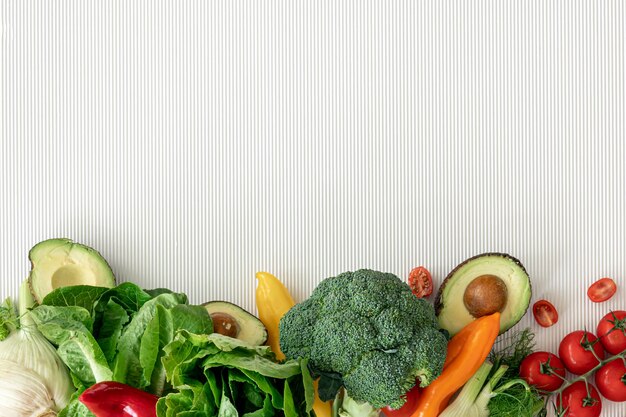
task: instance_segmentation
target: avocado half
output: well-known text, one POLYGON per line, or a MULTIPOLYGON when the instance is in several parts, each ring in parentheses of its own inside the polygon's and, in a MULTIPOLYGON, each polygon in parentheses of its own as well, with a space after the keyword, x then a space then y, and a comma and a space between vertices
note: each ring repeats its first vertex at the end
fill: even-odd
POLYGON ((440 287, 435 303, 435 309, 440 326, 452 335, 456 334, 465 326, 477 318, 497 311, 501 312, 500 334, 505 332, 516 324, 524 315, 529 307, 532 291, 529 277, 522 263, 517 259, 507 254, 501 253, 485 253, 470 258, 455 267, 448 275, 440 287))
POLYGON ((56 238, 43 241, 35 245, 29 252, 29 259, 31 263, 31 269, 28 279, 31 293, 37 302, 41 303, 44 297, 57 288, 75 285, 87 285, 111 288, 115 286, 115 278, 109 265, 99 252, 85 245, 63 238, 56 238))
POLYGON ((210 315, 213 322, 214 332, 218 333, 241 340, 253 346, 259 346, 264 344, 267 340, 267 330, 261 321, 256 317, 242 308, 232 303, 224 301, 214 301, 203 304, 210 315))

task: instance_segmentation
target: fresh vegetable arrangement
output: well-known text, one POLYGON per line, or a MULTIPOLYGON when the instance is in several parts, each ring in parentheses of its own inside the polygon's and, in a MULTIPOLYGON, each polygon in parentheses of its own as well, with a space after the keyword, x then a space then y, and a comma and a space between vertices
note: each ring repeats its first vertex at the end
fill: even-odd
MULTIPOLYGON (((551 409, 559 416, 598 417, 602 411, 602 400, 626 401, 626 311, 608 311, 593 331, 576 330, 564 337, 556 354, 536 350, 532 330, 509 331, 530 308, 532 284, 520 261, 506 254, 490 253, 474 256, 455 267, 440 287, 432 305, 427 299, 434 289, 431 273, 422 266, 412 269, 406 282, 392 274, 363 269, 324 279, 307 299, 297 304, 280 280, 267 272, 257 272, 256 299, 259 318, 233 303, 215 299, 201 305, 190 305, 186 295, 165 289, 147 290, 127 281, 118 285, 109 264, 97 251, 67 239, 51 239, 35 245, 28 255, 33 268, 20 290, 17 308, 9 298, 0 305, 0 416, 23 417, 272 417, 375 417, 382 413, 388 417, 515 416, 545 416, 551 409)), ((547 300, 539 300, 532 305, 532 314, 543 329, 558 322, 558 310, 547 300)), ((615 281, 607 277, 592 283, 586 294, 592 302, 604 302, 618 291, 615 281)))
POLYGON ((96 251, 65 239, 54 239, 37 244, 29 254, 34 267, 29 279, 21 288, 19 317, 9 299, 0 308, 0 358, 6 357, 7 365, 2 367, 0 399, 0 416, 139 417, 270 415, 280 414, 287 417, 308 416, 313 408, 313 383, 305 360, 277 361, 270 347, 258 345, 265 342, 267 331, 259 320, 239 307, 225 302, 190 305, 186 295, 165 289, 145 290, 129 282, 115 286, 108 265, 96 251))

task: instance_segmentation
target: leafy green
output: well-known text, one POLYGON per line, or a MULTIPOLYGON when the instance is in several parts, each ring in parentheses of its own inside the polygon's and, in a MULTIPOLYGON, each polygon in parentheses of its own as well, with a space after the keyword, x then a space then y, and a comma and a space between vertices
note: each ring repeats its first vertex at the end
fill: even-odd
POLYGON ((96 301, 98 301, 104 293, 109 290, 105 287, 98 287, 86 285, 79 285, 75 286, 61 287, 47 295, 42 301, 42 305, 62 307, 73 306, 80 307, 91 310, 96 301))
POLYGON ((489 416, 494 417, 532 416, 534 416, 544 407, 544 401, 537 393, 528 386, 520 383, 515 383, 511 384, 506 384, 502 385, 496 389, 496 395, 492 397, 488 404, 489 416))
POLYGON ((84 386, 89 386, 102 381, 111 380, 112 373, 105 356, 90 330, 92 324, 91 317, 88 311, 82 307, 58 307, 43 305, 32 310, 31 315, 39 330, 49 341, 56 345, 58 354, 71 371, 73 376, 84 386))
POLYGON ((233 417, 270 417, 278 414, 287 417, 307 416, 311 414, 313 399, 313 383, 305 360, 290 360, 283 363, 276 363, 269 347, 263 346, 251 346, 241 341, 218 334, 195 334, 184 330, 177 333, 173 341, 163 348, 165 353, 162 359, 168 378, 175 390, 159 400, 157 407, 158 417, 196 416, 211 417, 215 415, 233 417))
POLYGON ((493 349, 490 353, 489 358, 496 366, 505 365, 508 367, 506 372, 503 376, 503 380, 514 379, 519 376, 519 368, 523 360, 535 350, 535 335, 529 327, 520 331, 515 332, 506 335, 498 340, 493 349))
POLYGON ((11 299, 6 299, 0 306, 0 341, 6 339, 12 331, 19 327, 19 319, 18 319, 11 299))
POLYGON ((107 362, 112 368, 115 355, 117 351, 117 345, 123 329, 130 319, 128 312, 119 304, 112 299, 109 299, 102 313, 102 324, 99 330, 97 341, 101 348, 107 360, 107 362))
POLYGON ((78 401, 78 392, 73 395, 71 402, 64 409, 60 411, 57 417, 95 417, 87 408, 84 404, 78 401))
MULTIPOLYGON (((145 303, 134 316, 131 321, 124 329, 117 344, 118 353, 114 361, 113 370, 113 380, 139 388, 147 388, 150 384, 150 378, 145 378, 143 367, 148 359, 144 359, 143 365, 140 356, 144 344, 144 352, 150 352, 149 348, 145 348, 145 344, 153 344, 151 351, 159 349, 159 332, 160 328, 158 318, 147 333, 148 327, 154 320, 159 306, 165 309, 170 309, 179 304, 179 298, 174 294, 162 294, 145 303)), ((157 361, 155 355, 151 360, 157 361)))
POLYGON ((173 293, 173 291, 169 289, 165 288, 157 288, 155 289, 151 289, 143 290, 152 298, 153 298, 161 294, 168 293, 173 293))
MULTIPOLYGON (((131 283, 124 283, 112 289, 87 286, 61 287, 45 297, 44 303, 32 310, 33 321, 44 336, 57 347, 58 354, 71 371, 71 377, 78 394, 95 383, 106 380, 116 380, 161 396, 170 386, 166 380, 166 372, 162 362, 165 347, 172 341, 179 329, 202 334, 212 332, 212 321, 206 309, 200 306, 190 306, 186 295, 165 290, 145 291, 131 283)), ((60 416, 83 417, 93 416, 75 397, 62 412, 60 416)))
MULTIPOLYGON (((135 284, 128 282, 126 282, 108 290, 104 293, 95 306, 96 313, 100 313, 104 308, 109 299, 113 299, 128 312, 136 312, 147 302, 153 298, 150 294, 143 290, 135 284)), ((185 303, 187 302, 186 296, 179 294, 179 298, 185 303)))
POLYGON ((317 370, 312 370, 312 372, 316 377, 319 376, 318 389, 318 395, 322 401, 328 401, 332 400, 336 397, 340 390, 343 386, 343 379, 341 374, 333 372, 321 372, 317 370))

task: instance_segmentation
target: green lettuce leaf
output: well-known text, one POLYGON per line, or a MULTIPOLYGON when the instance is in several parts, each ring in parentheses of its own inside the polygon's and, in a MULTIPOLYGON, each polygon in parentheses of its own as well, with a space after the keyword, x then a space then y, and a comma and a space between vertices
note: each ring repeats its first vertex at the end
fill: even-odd
MULTIPOLYGON (((79 394, 95 383, 106 380, 115 380, 160 395, 170 388, 161 358, 164 354, 164 347, 173 340, 178 329, 183 329, 196 333, 210 333, 213 329, 211 318, 205 307, 188 305, 188 296, 163 289, 145 291, 133 283, 124 283, 114 288, 79 286, 59 288, 47 296, 44 304, 34 308, 31 315, 35 323, 44 336, 57 347, 58 354, 71 371, 72 380, 79 394)), ((217 413, 218 404, 207 400, 211 386, 189 380, 190 392, 171 399, 173 404, 179 404, 169 408, 179 410, 174 415, 181 417, 195 415, 187 412, 192 408, 202 409, 213 416, 217 413), (192 405, 187 405, 189 399, 192 405)), ((76 398, 62 412, 61 416, 82 417, 86 409, 76 398)))
POLYGON ((157 409, 157 417, 214 416, 217 409, 217 416, 238 417, 268 417, 282 414, 286 417, 299 417, 311 415, 313 400, 313 383, 306 361, 293 360, 282 363, 276 363, 274 355, 267 346, 251 346, 239 340, 218 334, 196 334, 183 330, 177 333, 171 343, 164 347, 165 355, 161 358, 169 380, 172 384, 174 391, 161 400, 157 409), (183 403, 186 411, 182 413, 180 408, 183 403))
POLYGON ((203 333, 212 331, 212 321, 206 309, 200 306, 191 306, 180 303, 188 301, 184 294, 168 293, 162 293, 144 304, 124 329, 117 344, 117 355, 114 360, 113 373, 113 379, 145 390, 160 396, 167 389, 165 369, 161 361, 165 346, 173 340, 176 329, 184 329, 189 331, 203 333))
POLYGON ((88 311, 81 307, 56 307, 43 305, 32 310, 31 315, 39 331, 50 341, 57 346, 58 354, 71 371, 74 378, 80 381, 83 386, 89 386, 102 381, 111 380, 112 374, 104 354, 92 334, 90 329, 92 324, 91 317, 88 311))
POLYGON ((121 335, 123 328, 129 321, 130 317, 126 310, 113 299, 109 299, 106 306, 102 314, 102 325, 99 330, 97 340, 107 360, 109 367, 113 365, 114 358, 117 352, 117 344, 121 335))
POLYGON ((42 304, 49 306, 65 307, 72 306, 81 307, 89 311, 93 309, 94 304, 99 300, 101 296, 109 290, 108 288, 85 285, 60 287, 50 293, 43 299, 42 304))

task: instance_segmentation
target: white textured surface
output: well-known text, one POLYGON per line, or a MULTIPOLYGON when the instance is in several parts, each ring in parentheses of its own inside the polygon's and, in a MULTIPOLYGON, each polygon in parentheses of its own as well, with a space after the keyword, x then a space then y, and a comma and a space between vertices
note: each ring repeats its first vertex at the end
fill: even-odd
MULTIPOLYGON (((148 287, 165 286, 189 293, 194 302, 225 298, 254 310, 254 271, 269 269, 285 281, 297 299, 303 299, 323 277, 364 266, 406 275, 413 266, 425 264, 439 281, 462 259, 484 251, 506 251, 522 259, 534 281, 534 299, 546 297, 559 307, 562 319, 553 329, 537 329, 540 348, 555 350, 561 337, 577 327, 595 329, 595 323, 610 308, 626 308, 626 277, 625 12, 624 1, 250 1, 65 1, 1 0, 0 296, 14 294, 28 270, 27 251, 36 241, 64 235, 98 248, 111 263, 120 280, 131 280, 148 287), (603 275, 613 276, 621 288, 612 301, 595 306, 585 298, 586 285, 603 275)), ((605 405, 604 417, 624 417, 626 405, 605 405)))

